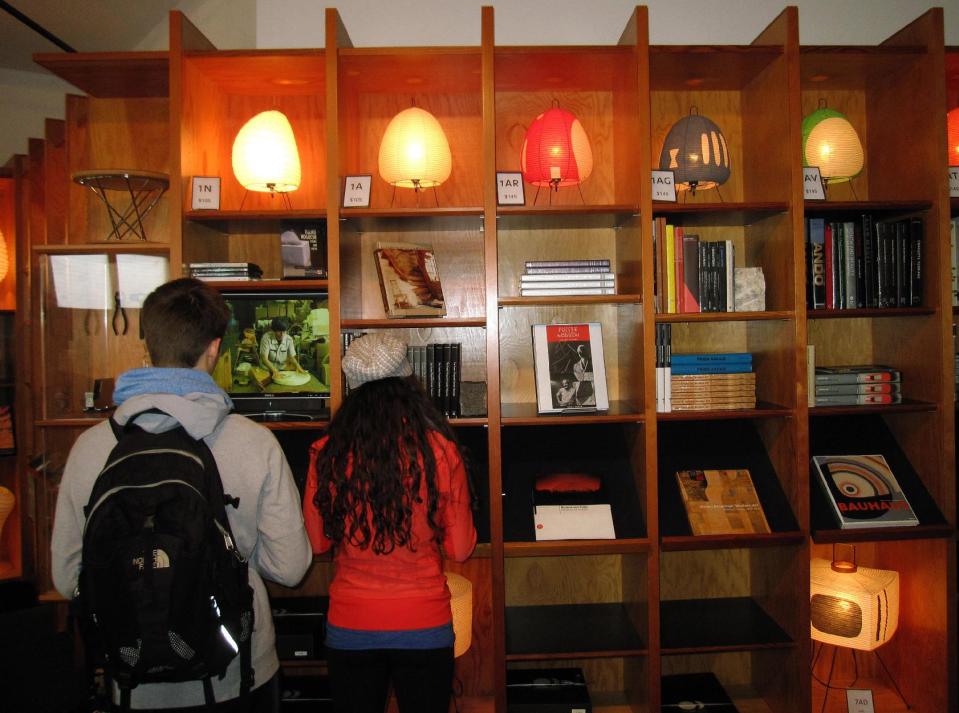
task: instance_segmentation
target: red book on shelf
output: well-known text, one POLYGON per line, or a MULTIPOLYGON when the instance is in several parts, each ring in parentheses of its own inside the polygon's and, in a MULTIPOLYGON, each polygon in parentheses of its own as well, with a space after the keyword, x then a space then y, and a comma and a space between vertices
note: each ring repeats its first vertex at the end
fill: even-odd
POLYGON ((834 244, 831 223, 825 223, 825 308, 830 309, 835 309, 834 286, 835 275, 834 268, 834 244))
POLYGON ((676 294, 676 313, 683 313, 687 311, 685 305, 684 292, 684 264, 683 245, 684 231, 682 227, 676 226, 674 230, 674 263, 676 294))

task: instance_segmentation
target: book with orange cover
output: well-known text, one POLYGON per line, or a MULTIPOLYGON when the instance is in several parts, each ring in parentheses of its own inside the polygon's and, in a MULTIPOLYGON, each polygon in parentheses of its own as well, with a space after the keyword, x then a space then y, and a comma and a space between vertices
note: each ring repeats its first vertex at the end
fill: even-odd
POLYGON ((446 315, 445 302, 432 246, 403 243, 379 243, 374 255, 387 317, 442 316, 446 315))
POLYGON ((675 472, 693 535, 724 535, 766 533, 771 532, 748 469, 713 469, 709 470, 686 470, 675 472))

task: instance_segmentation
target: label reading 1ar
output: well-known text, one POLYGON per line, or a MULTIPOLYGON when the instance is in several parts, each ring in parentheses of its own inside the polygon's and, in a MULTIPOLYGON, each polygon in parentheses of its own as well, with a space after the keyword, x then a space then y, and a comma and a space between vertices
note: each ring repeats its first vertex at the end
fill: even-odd
POLYGON ((525 201, 524 186, 521 172, 496 172, 497 198, 497 205, 525 205, 525 201))

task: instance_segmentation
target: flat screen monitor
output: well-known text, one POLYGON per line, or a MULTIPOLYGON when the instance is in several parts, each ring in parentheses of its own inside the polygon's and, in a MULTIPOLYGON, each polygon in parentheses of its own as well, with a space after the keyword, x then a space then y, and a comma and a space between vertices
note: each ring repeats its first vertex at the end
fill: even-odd
POLYGON ((231 313, 214 376, 215 380, 231 396, 236 411, 263 420, 315 420, 329 416, 330 350, 328 294, 317 292, 236 291, 223 293, 231 313))

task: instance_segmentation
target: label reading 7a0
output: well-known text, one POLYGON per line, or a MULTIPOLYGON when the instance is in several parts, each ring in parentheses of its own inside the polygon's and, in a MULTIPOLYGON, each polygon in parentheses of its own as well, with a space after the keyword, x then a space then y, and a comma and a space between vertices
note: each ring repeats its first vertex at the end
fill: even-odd
POLYGON ((949 181, 950 197, 959 197, 959 166, 949 166, 949 181))
POLYGON ((362 175, 358 176, 346 176, 344 179, 343 202, 342 207, 346 208, 369 207, 370 203, 371 183, 371 175, 362 175))
POLYGON ((846 689, 847 701, 847 707, 848 713, 875 713, 872 690, 867 689, 846 689))
POLYGON ((521 172, 497 172, 496 176, 497 190, 497 205, 525 205, 525 201, 524 186, 521 172))

